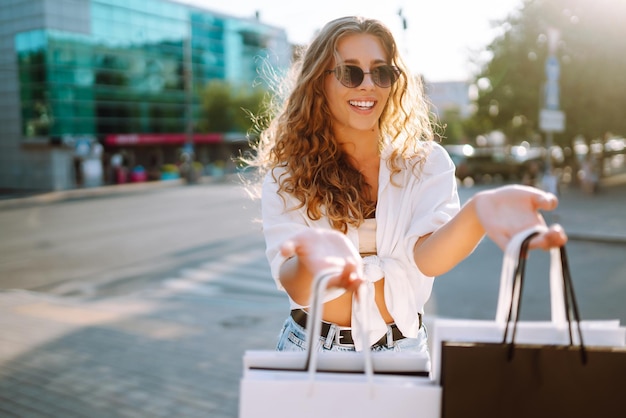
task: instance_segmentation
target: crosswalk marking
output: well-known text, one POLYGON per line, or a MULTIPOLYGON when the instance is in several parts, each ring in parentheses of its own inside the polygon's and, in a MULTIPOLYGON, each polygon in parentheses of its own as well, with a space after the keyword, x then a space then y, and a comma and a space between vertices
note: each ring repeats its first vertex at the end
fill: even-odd
POLYGON ((275 283, 270 274, 270 270, 262 247, 248 247, 234 251, 229 248, 229 252, 195 266, 182 268, 175 276, 169 277, 162 281, 161 291, 165 294, 175 293, 180 294, 192 294, 197 297, 213 297, 226 294, 258 294, 263 296, 274 295, 282 297, 285 295, 278 291, 275 283))

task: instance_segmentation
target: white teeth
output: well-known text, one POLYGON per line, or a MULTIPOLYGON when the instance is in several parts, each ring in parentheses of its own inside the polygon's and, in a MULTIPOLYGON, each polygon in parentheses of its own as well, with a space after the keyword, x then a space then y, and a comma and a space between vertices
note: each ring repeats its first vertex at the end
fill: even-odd
POLYGON ((350 101, 349 103, 353 106, 354 106, 362 108, 369 108, 373 107, 375 103, 372 101, 350 101))

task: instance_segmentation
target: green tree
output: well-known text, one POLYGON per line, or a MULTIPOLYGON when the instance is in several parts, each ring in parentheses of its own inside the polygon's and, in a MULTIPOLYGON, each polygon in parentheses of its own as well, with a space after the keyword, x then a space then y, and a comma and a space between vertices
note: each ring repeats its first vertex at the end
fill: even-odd
POLYGON ((222 80, 213 80, 207 84, 201 94, 202 113, 198 126, 199 132, 231 132, 248 133, 253 127, 252 115, 258 115, 261 111, 266 92, 261 87, 249 88, 233 85, 222 80))
POLYGON ((626 28, 626 3, 622 0, 524 0, 518 12, 510 15, 504 22, 499 22, 505 32, 488 46, 491 57, 476 78, 479 89, 476 113, 473 117, 472 125, 500 129, 514 142, 528 137, 539 130, 538 112, 544 106, 543 89, 545 81, 545 63, 548 56, 548 28, 556 29, 560 35, 556 50, 556 56, 560 63, 560 106, 566 115, 566 130, 563 135, 556 135, 557 141, 564 142, 580 134, 588 138, 602 137, 607 131, 626 134, 626 121, 622 109, 626 108, 626 28))
POLYGON ((464 133, 463 121, 461 117, 459 109, 453 108, 455 109, 445 109, 441 119, 441 124, 444 131, 441 135, 445 137, 445 144, 458 144, 467 142, 464 133))

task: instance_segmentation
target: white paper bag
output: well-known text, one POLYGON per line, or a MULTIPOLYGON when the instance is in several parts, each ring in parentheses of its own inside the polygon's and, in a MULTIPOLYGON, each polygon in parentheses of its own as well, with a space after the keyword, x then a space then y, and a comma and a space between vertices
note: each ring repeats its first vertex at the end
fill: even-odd
POLYGON ((307 325, 307 352, 247 351, 244 357, 244 372, 240 383, 239 418, 317 418, 328 415, 340 417, 379 418, 383 417, 404 418, 440 418, 442 388, 427 376, 416 376, 415 374, 426 374, 430 366, 428 355, 416 353, 372 352, 368 349, 361 352, 318 352, 314 347, 320 332, 321 320, 318 316, 321 309, 321 298, 319 294, 326 286, 326 279, 315 279, 313 297, 307 325))
MULTIPOLYGON (((501 342, 513 293, 513 280, 522 241, 530 234, 540 229, 532 228, 513 237, 505 252, 502 268, 498 301, 495 320, 450 319, 440 318, 435 319, 431 328, 431 337, 432 379, 438 382, 440 377, 441 349, 441 341, 474 342, 501 342)), ((516 342, 532 344, 555 344, 564 345, 569 344, 569 333, 565 313, 561 263, 558 249, 552 249, 551 253, 550 278, 550 297, 552 317, 550 321, 519 321, 517 327, 516 342)), ((610 346, 621 347, 626 345, 626 328, 620 325, 620 320, 584 320, 580 323, 585 345, 592 346, 610 346)), ((574 334, 574 343, 578 342, 578 337, 574 334)))
POLYGON ((303 372, 247 370, 241 382, 239 418, 318 418, 328 415, 335 417, 379 418, 383 417, 406 418, 440 418, 441 388, 427 377, 417 377, 390 375, 374 375, 370 382, 364 374, 356 373, 316 373, 313 381, 309 380, 308 372, 303 372))
MULTIPOLYGON (((395 352, 386 352, 371 352, 372 368, 375 374, 394 374, 428 378, 431 365, 429 353, 395 352)), ((265 350, 246 350, 243 359, 244 372, 258 370, 267 370, 302 371, 307 370, 307 362, 308 352, 284 352, 265 350)), ((365 373, 365 354, 360 352, 328 352, 319 353, 316 370, 320 372, 334 372, 365 373)))

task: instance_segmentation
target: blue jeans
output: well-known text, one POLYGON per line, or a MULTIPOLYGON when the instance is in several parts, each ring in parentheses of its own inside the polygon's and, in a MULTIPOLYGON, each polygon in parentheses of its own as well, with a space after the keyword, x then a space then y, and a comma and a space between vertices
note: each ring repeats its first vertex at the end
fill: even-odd
MULTIPOLYGON (((295 322, 290 315, 284 323, 283 327, 279 335, 276 351, 306 351, 306 330, 295 322)), ((427 329, 422 325, 416 338, 404 338, 394 342, 391 346, 383 345, 376 345, 372 347, 372 351, 414 352, 415 353, 423 352, 428 353, 427 329)), ((320 336, 318 342, 317 347, 318 351, 342 351, 346 352, 355 351, 354 345, 344 345, 331 342, 327 345, 325 337, 320 336)))

